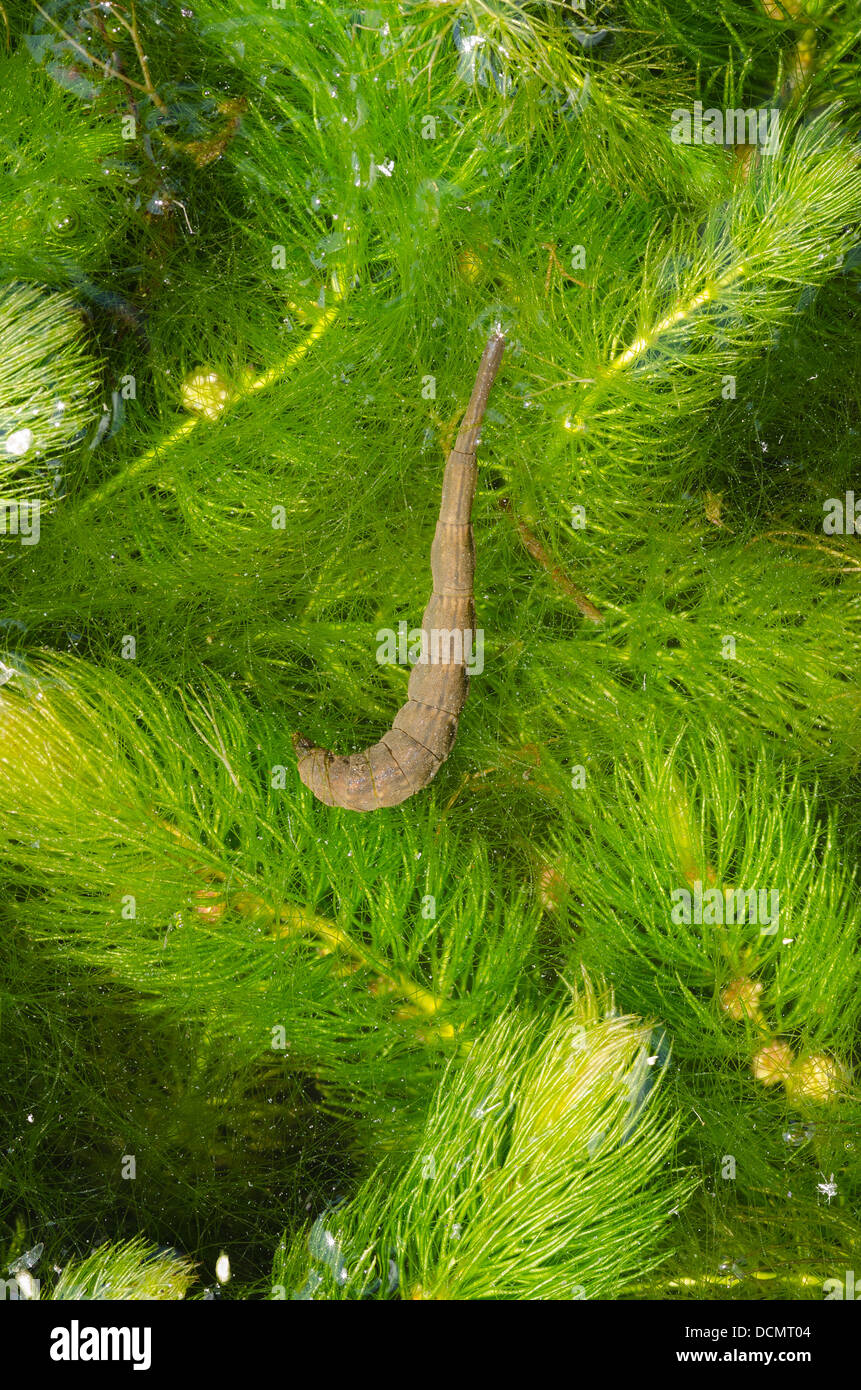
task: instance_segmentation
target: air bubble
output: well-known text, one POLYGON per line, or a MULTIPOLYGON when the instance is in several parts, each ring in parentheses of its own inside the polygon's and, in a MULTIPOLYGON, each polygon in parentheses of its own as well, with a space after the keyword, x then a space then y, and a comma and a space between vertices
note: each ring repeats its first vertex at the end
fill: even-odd
POLYGON ((10 433, 5 442, 5 449, 7 454, 14 457, 23 457, 32 448, 34 441, 34 435, 31 429, 25 427, 10 433))

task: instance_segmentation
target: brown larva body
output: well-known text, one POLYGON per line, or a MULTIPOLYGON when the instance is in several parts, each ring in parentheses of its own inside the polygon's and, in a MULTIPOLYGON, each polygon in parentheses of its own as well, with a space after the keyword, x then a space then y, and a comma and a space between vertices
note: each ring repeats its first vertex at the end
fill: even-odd
POLYGON ((468 688, 466 661, 474 639, 475 612, 473 599, 474 547, 471 513, 477 475, 476 452, 485 406, 504 351, 504 337, 498 332, 491 337, 482 356, 473 391, 454 446, 446 461, 439 518, 431 551, 433 592, 421 621, 428 662, 415 664, 408 682, 408 701, 398 712, 391 727, 376 744, 354 755, 340 756, 312 745, 298 734, 293 738, 301 781, 324 803, 358 812, 396 806, 428 784, 452 750, 468 688), (435 660, 431 633, 462 632, 462 647, 440 653, 438 645, 435 660))

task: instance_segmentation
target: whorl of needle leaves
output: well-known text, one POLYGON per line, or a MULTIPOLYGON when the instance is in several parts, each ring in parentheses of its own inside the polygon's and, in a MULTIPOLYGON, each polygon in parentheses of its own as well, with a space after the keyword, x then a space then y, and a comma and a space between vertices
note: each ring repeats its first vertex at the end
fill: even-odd
POLYGON ((70 1261, 62 1270, 48 1296, 53 1300, 62 1301, 73 1300, 100 1301, 181 1300, 196 1277, 195 1263, 172 1250, 158 1248, 137 1237, 125 1242, 100 1246, 82 1258, 70 1261))
MULTIPOLYGON (((0 914, 3 928, 0 1189, 11 1263, 46 1243, 46 1266, 127 1225, 204 1258, 227 1226, 268 1294, 271 1248, 286 1225, 285 1294, 363 1295, 615 1292, 639 1272, 638 1296, 659 1297, 662 1277, 635 1262, 672 1246, 675 1290, 714 1292, 723 1260, 764 1260, 781 1282, 746 1281, 747 1296, 820 1289, 858 1245, 857 897, 846 866, 857 846, 861 625, 857 537, 822 535, 822 501, 857 486, 859 219, 857 24, 851 5, 806 4, 641 0, 595 10, 503 0, 381 0, 371 9, 303 0, 139 5, 140 54, 119 11, 49 0, 40 7, 0 6, 0 133, 0 278, 4 299, 24 293, 9 331, 73 295, 108 398, 129 373, 138 387, 103 433, 58 439, 74 484, 32 548, 3 546, 1 632, 17 634, 0 667, 0 914), (480 718, 468 710, 455 754, 425 796, 361 825, 296 797, 284 729, 366 744, 402 702, 407 672, 388 666, 360 690, 377 627, 422 610, 426 540, 459 408, 463 363, 499 319, 509 342, 506 376, 488 417, 475 507, 486 658, 480 718), (703 1179, 682 1220, 653 1163, 652 1109, 606 1093, 614 1060, 628 1077, 638 1023, 596 1021, 602 1076, 583 1073, 584 1093, 615 1105, 617 1144, 588 1156, 587 1104, 522 1159, 528 1102, 561 1061, 560 978, 582 962, 613 975, 619 1006, 670 1032, 674 1059, 656 1094, 682 1117, 681 1152, 703 1179), (700 874, 729 886, 781 890, 780 938, 671 922, 669 894, 700 874), (776 153, 672 144, 670 114, 693 103, 781 109, 776 153), (767 1034, 799 1056, 830 1057, 852 1078, 824 1100, 762 1084, 750 1062, 767 1034), (215 420, 183 415, 181 382, 217 372, 230 399, 215 420), (108 1182, 120 1147, 148 1155, 136 1183, 108 1182), (297 1238, 309 1199, 321 1214, 336 1191, 347 1203, 297 1238), (586 593, 604 621, 584 624, 570 589, 586 593), (738 1157, 735 1181, 715 1181, 716 1154, 738 1157), (756 998, 757 1014, 731 1014, 726 999, 756 998), (117 655, 134 634, 137 672, 117 655)), ((46 421, 67 345, 47 361, 40 340, 22 404, 46 421)), ((3 491, 42 488, 34 455, 3 452, 3 491)), ((137 1284, 127 1252, 117 1252, 116 1286, 175 1292, 183 1281, 137 1284)))
POLYGON ((278 1250, 273 1271, 273 1297, 300 1299, 390 1298, 459 1300, 609 1298, 628 1280, 661 1262, 656 1246, 666 1217, 690 1192, 690 1180, 667 1166, 677 1130, 651 1080, 661 1080, 642 1067, 649 1057, 651 1030, 630 1017, 614 1016, 611 997, 584 982, 579 995, 548 1025, 509 1014, 474 1043, 466 1062, 446 1072, 412 1160, 399 1175, 378 1170, 347 1205, 323 1214, 311 1229, 278 1250))
POLYGON ((578 796, 580 811, 570 819, 559 870, 576 884, 577 904, 570 909, 584 936, 579 944, 590 967, 615 977, 624 969, 632 1008, 668 1022, 678 1056, 743 1057, 742 1028, 712 1002, 732 979, 751 974, 763 987, 760 1008, 778 1010, 780 1029, 811 1051, 851 1052, 861 1012, 861 960, 858 953, 861 907, 851 859, 848 819, 794 772, 754 745, 739 755, 721 728, 688 727, 671 740, 662 739, 654 725, 640 730, 612 771, 597 769, 578 796), (692 889, 697 880, 705 888, 779 891, 779 914, 774 924, 726 920, 683 923, 673 919, 673 890, 692 889), (597 806, 614 805, 613 817, 597 819, 597 806))
POLYGON ((122 139, 120 121, 94 111, 89 105, 75 100, 35 62, 23 43, 15 52, 0 55, 0 281, 20 280, 93 291, 89 276, 110 277, 110 268, 105 266, 106 252, 120 237, 130 214, 125 198, 137 172, 123 158, 129 147, 122 139))
POLYGON ((37 497, 49 500, 62 488, 62 454, 75 444, 94 415, 95 365, 85 348, 79 311, 69 295, 52 292, 31 284, 0 285, 0 488, 4 497, 37 497))
POLYGON ((479 836, 450 833, 435 839, 435 807, 419 805, 399 826, 363 831, 354 821, 329 844, 320 836, 313 804, 298 806, 288 779, 272 774, 292 762, 283 717, 255 714, 220 680, 172 694, 127 667, 110 672, 69 657, 31 661, 0 689, 0 860, 15 894, 7 909, 50 957, 56 953, 141 994, 141 1007, 157 1016, 196 1023, 247 1062, 271 1051, 273 1026, 283 1027, 293 1066, 309 1066, 346 1105, 361 1095, 370 1121, 399 1109, 413 1124, 451 1047, 524 991, 523 963, 531 951, 540 914, 526 883, 514 876, 505 895, 494 893, 489 849, 479 836), (405 1091, 404 1057, 416 1060, 405 1091), (58 938, 55 913, 62 907, 64 930, 58 938))

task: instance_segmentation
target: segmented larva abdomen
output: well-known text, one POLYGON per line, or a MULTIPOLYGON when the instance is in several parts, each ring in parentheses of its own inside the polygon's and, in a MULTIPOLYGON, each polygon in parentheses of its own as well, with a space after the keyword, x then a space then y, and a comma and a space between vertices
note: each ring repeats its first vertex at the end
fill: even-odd
POLYGON ((414 665, 408 683, 408 701, 396 714, 393 725, 378 742, 359 753, 340 757, 295 735, 293 740, 301 781, 325 804, 363 812, 397 805, 429 784, 451 751, 468 690, 466 663, 474 644, 474 545, 471 516, 477 474, 476 451, 487 400, 504 351, 505 337, 496 331, 485 348, 467 410, 445 468, 439 517, 431 552, 433 592, 422 618, 424 650, 430 659, 414 665), (446 641, 446 634, 459 633, 461 641, 446 641))

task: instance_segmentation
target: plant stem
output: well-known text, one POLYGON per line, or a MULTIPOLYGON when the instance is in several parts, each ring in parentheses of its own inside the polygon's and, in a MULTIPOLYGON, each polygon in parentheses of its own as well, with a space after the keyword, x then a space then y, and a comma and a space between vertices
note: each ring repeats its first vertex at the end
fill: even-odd
POLYGON ((62 27, 38 2, 34 0, 34 6, 43 18, 62 36, 63 40, 76 50, 94 66, 102 70, 106 77, 112 77, 117 78, 129 86, 150 97, 162 112, 166 112, 167 108, 151 84, 147 86, 138 82, 115 69, 111 68, 107 62, 102 64, 67 32, 62 27))
MULTIPOLYGON (((176 446, 193 433, 203 420, 203 416, 191 416, 174 429, 169 435, 147 450, 120 472, 109 479, 81 502, 77 516, 86 516, 126 485, 148 472, 154 463, 164 459, 176 446)), ((324 312, 308 332, 301 343, 282 361, 276 364, 251 383, 238 389, 225 405, 225 409, 276 383, 305 356, 316 341, 321 337, 336 318, 342 294, 338 291, 334 304, 324 312)))
MULTIPOLYGON (((283 905, 276 924, 277 934, 285 936, 309 932, 325 942, 329 949, 345 952, 362 966, 371 969, 397 993, 407 1000, 415 1012, 435 1019, 444 1002, 404 974, 390 972, 332 922, 293 905, 283 905)), ((442 1024, 439 1029, 440 1036, 449 1039, 455 1037, 455 1028, 450 1024, 442 1024)))
POLYGON ((513 513, 509 499, 502 498, 499 504, 501 509, 512 516, 523 544, 527 551, 548 574, 555 585, 575 602, 581 613, 595 623, 600 623, 604 621, 603 615, 585 594, 570 580, 561 567, 555 564, 537 538, 521 519, 513 513))

